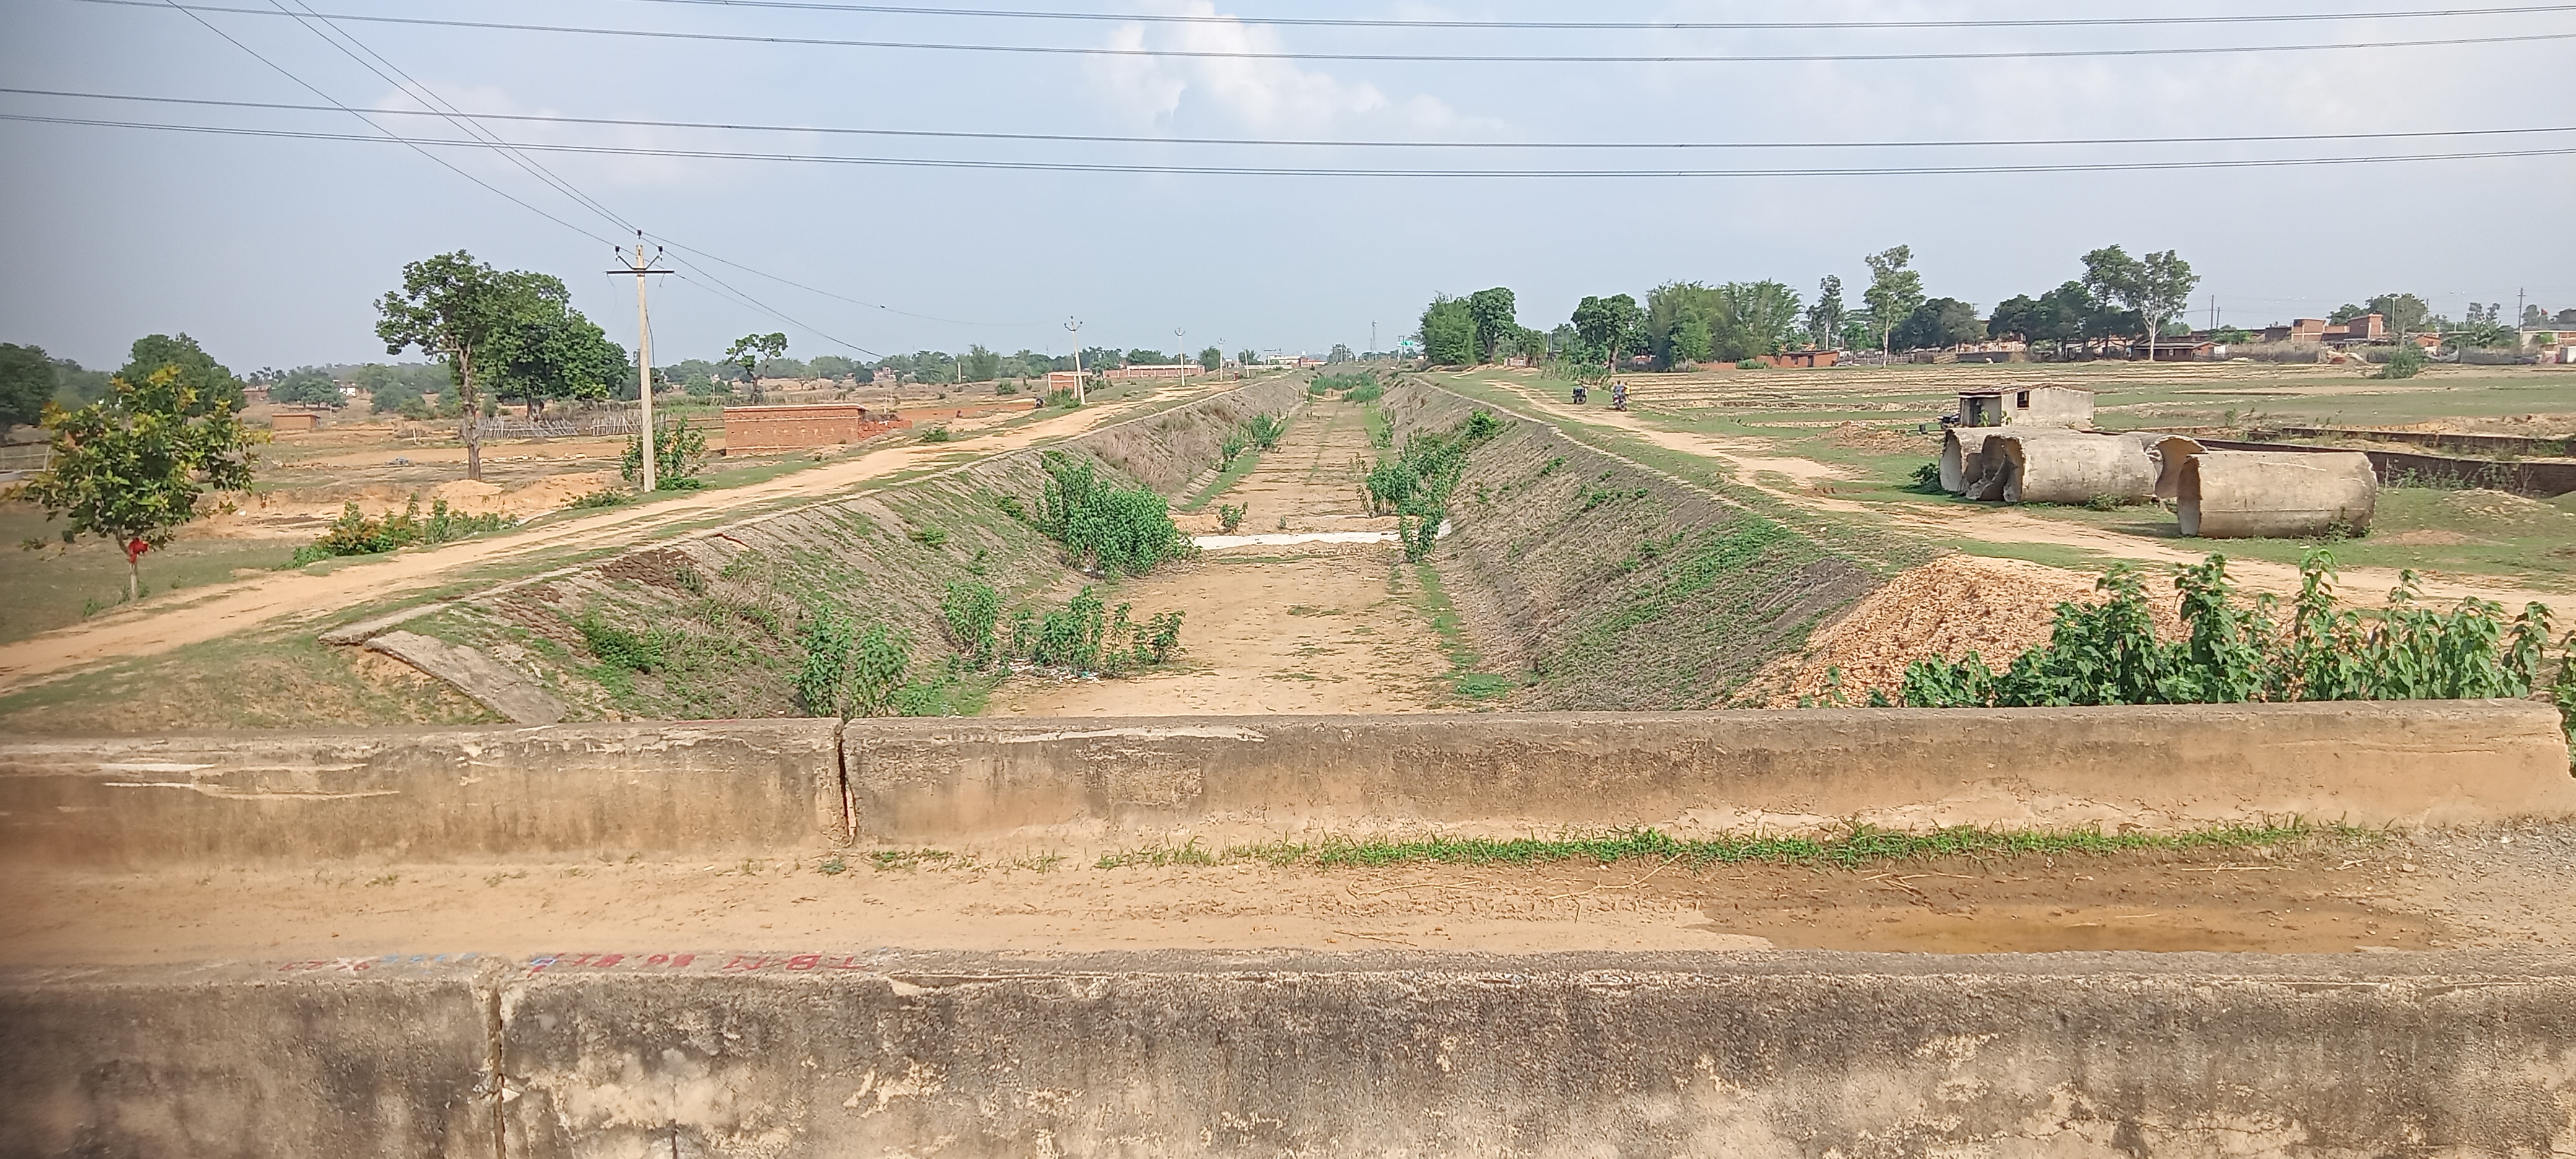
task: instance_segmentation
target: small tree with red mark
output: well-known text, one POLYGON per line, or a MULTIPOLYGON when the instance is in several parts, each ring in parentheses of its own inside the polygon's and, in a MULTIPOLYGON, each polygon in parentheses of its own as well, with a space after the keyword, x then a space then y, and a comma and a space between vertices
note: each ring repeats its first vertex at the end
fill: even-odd
MULTIPOLYGON (((45 508, 48 520, 64 518, 60 539, 69 545, 85 534, 119 544, 129 564, 127 599, 140 598, 139 560, 146 551, 166 545, 179 527, 198 517, 198 498, 207 491, 243 491, 252 481, 249 448, 264 435, 241 422, 230 400, 203 400, 174 367, 164 365, 137 383, 123 376, 113 379, 111 397, 74 411, 48 405, 42 423, 52 434, 52 462, 25 484, 22 495, 45 508)), ((23 546, 41 548, 43 539, 29 539, 23 546)))

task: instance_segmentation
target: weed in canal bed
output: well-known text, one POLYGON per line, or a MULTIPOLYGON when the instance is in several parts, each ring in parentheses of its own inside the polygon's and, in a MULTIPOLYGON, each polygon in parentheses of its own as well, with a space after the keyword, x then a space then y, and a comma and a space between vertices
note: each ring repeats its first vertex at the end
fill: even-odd
POLYGON ((1121 851, 1099 857, 1095 868, 1206 866, 1249 863, 1323 868, 1391 866, 1408 864, 1523 865, 1579 860, 1610 863, 1634 858, 1684 862, 1693 867, 1754 862, 1851 868, 1882 862, 1947 857, 2005 857, 2108 854, 2133 851, 2262 850, 2322 841, 2363 845, 2383 839, 2379 832, 2340 824, 2320 825, 2295 820, 2287 824, 2231 825, 2174 834, 2109 834, 2096 830, 1996 830, 1963 826, 1926 832, 1889 831, 1862 824, 1825 837, 1726 837, 1684 840, 1650 828, 1568 838, 1326 838, 1312 842, 1280 842, 1213 849, 1197 843, 1121 851))

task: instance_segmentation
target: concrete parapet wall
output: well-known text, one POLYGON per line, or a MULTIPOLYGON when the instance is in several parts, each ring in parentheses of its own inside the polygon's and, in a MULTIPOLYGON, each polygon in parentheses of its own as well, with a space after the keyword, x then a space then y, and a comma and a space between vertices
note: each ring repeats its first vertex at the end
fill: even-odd
POLYGON ((1129 840, 1182 835, 1242 837, 1435 829, 1515 834, 1648 823, 1685 832, 1776 830, 1859 819, 1890 825, 2118 822, 2160 827, 2294 815, 2368 825, 2477 823, 2520 815, 2576 815, 2576 788, 2554 710, 2532 702, 2484 701, 1990 710, 1825 710, 1379 717, 1251 717, 853 722, 844 749, 854 827, 860 838, 892 843, 1129 840))
POLYGON ((199 980, 190 972, 0 974, 0 1023, 14 1046, 0 1066, 0 1155, 643 1157, 906 1155, 1767 1155, 2347 1156, 2364 1154, 2547 1155, 2576 1148, 2576 959, 2561 955, 2433 954, 2319 956, 2080 954, 1977 958, 1816 953, 1475 955, 1164 953, 1036 958, 946 953, 700 955, 687 967, 636 961, 461 972, 397 967, 315 981, 199 980))
POLYGON ((114 868, 317 859, 441 861, 536 855, 763 853, 845 837, 837 721, 800 720, 698 724, 645 723, 0 741, 0 864, 114 868))
POLYGON ((178 968, 15 970, 0 976, 0 1157, 129 1156, 139 1159, 264 1159, 292 1156, 410 1159, 493 1159, 497 1137, 496 1102, 483 1094, 493 1044, 490 989, 473 962, 386 968, 356 960, 178 968))

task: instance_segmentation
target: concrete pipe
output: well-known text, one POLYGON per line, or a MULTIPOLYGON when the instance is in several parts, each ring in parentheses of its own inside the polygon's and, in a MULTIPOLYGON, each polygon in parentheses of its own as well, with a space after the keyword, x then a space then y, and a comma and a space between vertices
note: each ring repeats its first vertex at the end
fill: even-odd
POLYGON ((2368 457, 2362 453, 2206 451, 2185 459, 2178 482, 2180 532, 2185 536, 2216 538, 2305 538, 2336 532, 2358 533, 2367 529, 2374 514, 2377 483, 2368 457))
POLYGON ((2207 452, 2207 448, 2197 441, 2183 436, 2169 435, 2160 437, 2150 436, 2149 446, 2157 464, 2155 496, 2159 500, 2172 501, 2177 499, 2183 465, 2193 456, 2207 452))
POLYGON ((2009 431, 1989 449, 1988 459, 1999 461, 2002 478, 2001 498, 2008 503, 2039 502, 2081 504, 2105 497, 2123 502, 2146 501, 2154 496, 2155 470, 2145 448, 2132 436, 2060 432, 2044 436, 2009 431))
POLYGON ((1945 432, 1940 460, 1941 483, 1944 490, 1954 494, 1964 494, 1985 474, 1985 454, 1990 440, 2004 431, 1999 427, 1975 427, 1971 428, 1952 428, 1945 432))

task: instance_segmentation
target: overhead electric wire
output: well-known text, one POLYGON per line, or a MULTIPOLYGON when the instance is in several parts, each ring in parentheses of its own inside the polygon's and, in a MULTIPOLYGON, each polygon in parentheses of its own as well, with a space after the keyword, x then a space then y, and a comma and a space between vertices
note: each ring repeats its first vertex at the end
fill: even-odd
MULTIPOLYGON (((1939 51, 1867 53, 1613 54, 1557 54, 1537 55, 1263 51, 1063 45, 1018 45, 809 37, 557 25, 360 14, 326 14, 327 19, 432 27, 534 32, 685 41, 926 51, 1096 57, 1420 63, 1559 64, 1781 64, 1843 62, 1906 62, 2198 56, 2512 44, 2576 40, 2576 32, 2312 44, 2093 48, 2040 50, 1939 51)), ((179 3, 175 0, 80 0, 86 3, 263 16, 285 15, 265 9, 179 3)))
MULTIPOLYGON (((314 17, 312 23, 299 16, 296 22, 381 79, 425 107, 426 115, 439 116, 466 133, 491 140, 500 154, 519 168, 627 232, 637 230, 634 224, 523 153, 508 148, 499 137, 478 124, 450 113, 438 112, 446 101, 372 48, 318 14, 300 0, 295 0, 295 5, 314 17), (353 44, 364 56, 348 47, 353 44)), ((285 0, 269 0, 283 10, 285 0)))
MULTIPOLYGON (((380 136, 365 136, 353 134, 338 135, 340 139, 362 141, 381 141, 406 145, 431 160, 484 188, 546 219, 593 240, 614 246, 618 244, 563 219, 483 180, 429 151, 427 144, 448 144, 444 142, 423 142, 403 137, 376 123, 363 114, 339 102, 321 89, 230 35, 191 11, 190 16, 206 28, 280 74, 326 101, 339 110, 348 113, 377 131, 380 136)), ((737 290, 703 270, 700 275, 756 312, 770 315, 848 349, 874 357, 883 357, 880 354, 844 340, 798 320, 744 292, 737 290)), ((623 221, 614 212, 574 188, 567 182, 549 172, 546 176, 554 179, 548 184, 559 184, 561 190, 612 220, 623 221)), ((506 154, 517 148, 494 135, 489 142, 476 142, 484 147, 498 149, 506 154)), ((675 271, 675 275, 694 282, 686 273, 675 271)), ((527 159, 527 165, 543 171, 532 159, 527 159)))
MULTIPOLYGON (((1973 148, 2315 142, 2576 132, 2576 126, 2315 133, 2025 139, 1959 139, 1848 141, 1620 142, 1411 141, 1179 137, 923 130, 587 117, 561 115, 377 110, 381 114, 628 128, 651 128, 990 141, 1122 144, 1401 149, 1673 150, 1973 148)), ((328 112, 336 107, 290 103, 113 94, 0 86, 0 94, 229 108, 328 112)))
POLYGON ((1023 322, 1001 323, 967 321, 908 312, 878 303, 854 298, 753 268, 659 235, 647 235, 654 240, 673 248, 811 293, 909 318, 961 326, 998 329, 1026 329, 1053 325, 1045 322, 1023 322))
POLYGON ((1012 10, 815 2, 811 0, 636 0, 642 2, 706 7, 892 15, 1092 22, 1432 30, 1663 31, 1821 31, 2046 28, 2157 27, 2548 14, 2576 11, 2576 4, 2441 9, 2143 17, 2055 17, 1980 19, 1763 21, 1596 21, 1352 18, 1012 10))
POLYGON ((371 120, 364 114, 339 102, 327 93, 227 33, 198 14, 175 2, 165 6, 184 12, 199 24, 273 70, 342 111, 375 128, 386 140, 407 144, 427 158, 489 191, 564 227, 603 243, 607 240, 489 183, 429 151, 421 145, 410 142, 371 120))
MULTIPOLYGON (((1016 161, 983 159, 877 157, 514 142, 506 147, 569 154, 1004 171, 1134 173, 1233 176, 1453 178, 1740 178, 2111 172, 2242 169, 2496 159, 2576 155, 2576 147, 2359 156, 2048 163, 1716 169, 1460 169, 1181 165, 1174 164, 1016 161)), ((290 139, 377 142, 385 139, 370 135, 226 126, 189 125, 0 113, 0 120, 290 139)), ((411 138, 399 143, 469 148, 493 148, 484 140, 411 138)))

